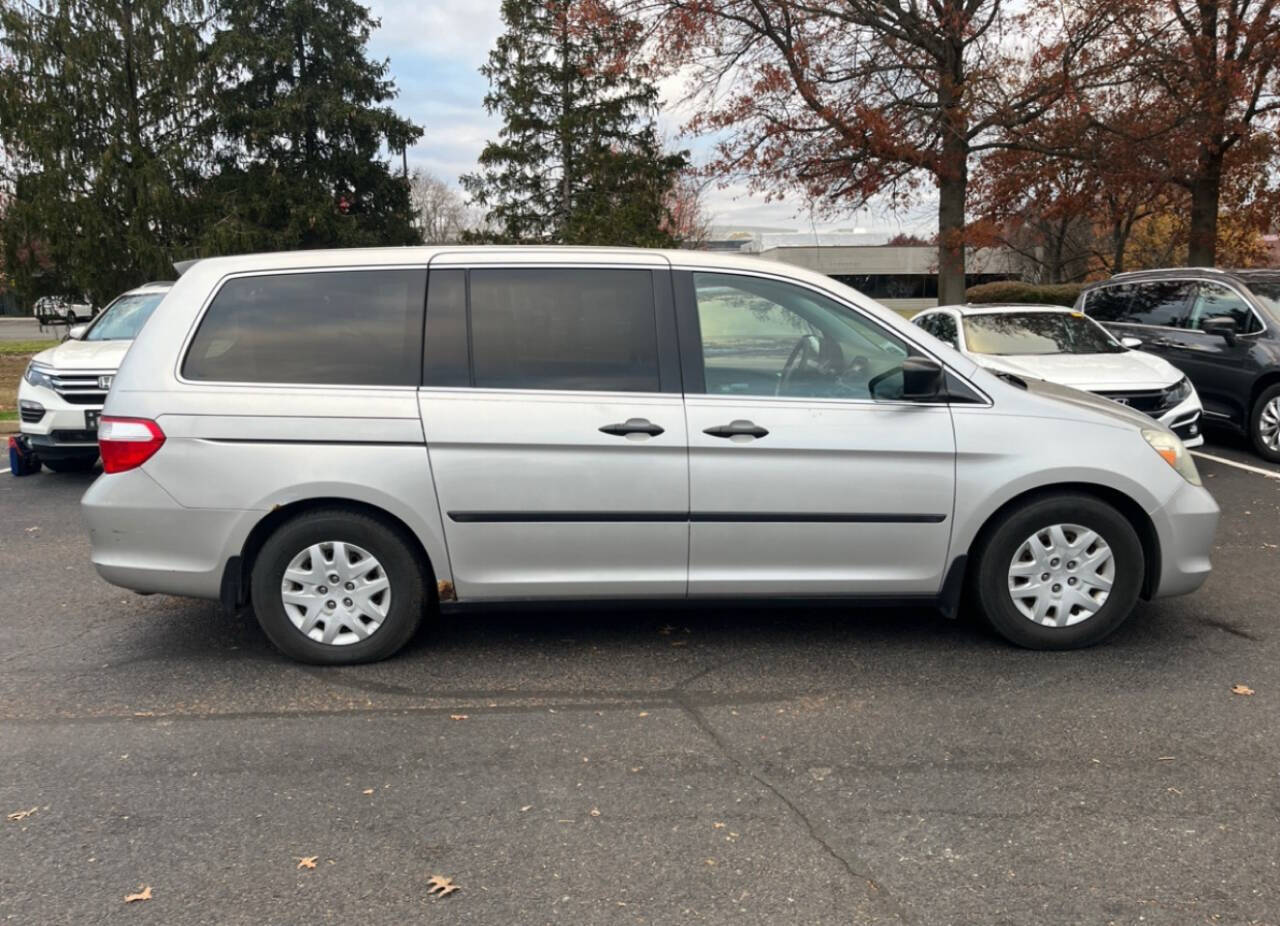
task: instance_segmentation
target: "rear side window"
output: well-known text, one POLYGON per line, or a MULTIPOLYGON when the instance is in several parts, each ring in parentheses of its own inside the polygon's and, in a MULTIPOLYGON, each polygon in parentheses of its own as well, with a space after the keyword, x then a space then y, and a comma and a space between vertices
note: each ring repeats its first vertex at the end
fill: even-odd
POLYGON ((1133 285, 1134 293, 1125 319, 1116 319, 1136 324, 1167 327, 1181 327, 1188 310, 1188 300, 1194 285, 1188 281, 1160 281, 1133 285))
POLYGON ((334 385, 417 386, 420 372, 426 270, 370 270, 356 271, 291 273, 233 278, 223 285, 210 305, 191 344, 182 370, 185 378, 202 381, 334 385))
POLYGON ((1096 289, 1089 294, 1085 303, 1085 313, 1101 322, 1123 322, 1128 320, 1127 313, 1133 293, 1133 287, 1129 285, 1120 285, 1096 289))
POLYGON ((645 270, 530 268, 472 269, 469 274, 469 309, 474 383, 475 387, 600 391, 659 391, 657 332, 652 272, 645 270))

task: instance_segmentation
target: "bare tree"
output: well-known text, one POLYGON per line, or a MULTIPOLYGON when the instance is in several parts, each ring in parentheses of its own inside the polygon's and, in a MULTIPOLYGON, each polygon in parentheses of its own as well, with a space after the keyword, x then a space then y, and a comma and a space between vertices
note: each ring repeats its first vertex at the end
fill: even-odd
POLYGON ((410 196, 415 222, 425 244, 447 244, 460 242, 467 231, 474 230, 479 223, 459 191, 433 175, 420 169, 414 169, 410 179, 410 196))

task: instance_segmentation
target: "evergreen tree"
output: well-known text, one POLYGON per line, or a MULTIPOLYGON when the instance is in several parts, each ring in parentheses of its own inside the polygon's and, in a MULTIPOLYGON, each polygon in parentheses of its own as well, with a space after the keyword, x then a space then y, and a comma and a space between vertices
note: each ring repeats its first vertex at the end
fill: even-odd
POLYGON ((640 37, 634 23, 616 17, 589 0, 503 0, 501 14, 506 27, 481 70, 492 88, 485 98, 486 109, 504 117, 498 140, 489 142, 480 155, 480 170, 461 179, 476 204, 486 209, 488 222, 500 241, 534 243, 669 245, 675 242, 666 229, 668 196, 687 160, 685 154, 664 154, 654 124, 658 90, 644 73, 631 67, 640 37))
POLYGON ((365 47, 376 22, 356 0, 221 0, 221 13, 211 52, 218 84, 209 134, 218 152, 208 205, 213 210, 201 245, 205 254, 335 246, 403 245, 417 242, 407 178, 395 175, 387 159, 420 138, 422 130, 384 105, 397 95, 385 61, 370 61, 365 47))
POLYGON ((100 305, 123 290, 148 279, 172 277, 171 262, 194 237, 195 221, 190 196, 199 183, 200 147, 196 128, 204 116, 198 87, 204 20, 203 0, 0 0, 0 30, 4 46, 0 68, 0 161, 10 196, 2 232, 5 263, 17 289, 29 298, 50 293, 83 295, 100 305))

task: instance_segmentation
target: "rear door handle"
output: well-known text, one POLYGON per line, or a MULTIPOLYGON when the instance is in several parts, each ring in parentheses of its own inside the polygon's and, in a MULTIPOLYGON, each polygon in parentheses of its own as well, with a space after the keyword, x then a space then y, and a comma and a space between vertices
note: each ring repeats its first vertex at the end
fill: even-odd
POLYGON ((657 436, 663 434, 666 429, 643 418, 631 418, 624 422, 606 425, 599 428, 600 432, 616 436, 626 436, 632 434, 643 434, 651 436, 657 436))
POLYGON ((713 437, 730 438, 737 436, 746 436, 754 438, 761 438, 768 435, 768 430, 748 420, 734 420, 730 424, 706 428, 703 433, 713 437))

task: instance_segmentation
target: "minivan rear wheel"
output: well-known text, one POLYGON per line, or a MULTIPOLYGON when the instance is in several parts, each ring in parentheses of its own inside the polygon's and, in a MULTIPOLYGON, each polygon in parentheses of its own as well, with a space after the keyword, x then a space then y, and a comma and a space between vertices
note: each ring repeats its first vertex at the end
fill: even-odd
POLYGON ((1275 384, 1262 391, 1252 409, 1250 421, 1250 435, 1256 452, 1265 459, 1272 462, 1280 462, 1280 384, 1275 384))
POLYGON ((972 580, 977 603, 994 630, 1014 644, 1035 649, 1072 649, 1096 644, 1116 630, 1131 614, 1141 589, 1145 566, 1143 548, 1134 528, 1119 511, 1094 496, 1073 493, 1041 497, 1004 515, 983 538, 972 580))
POLYGON ((399 650, 415 633, 428 601, 423 570, 411 540, 401 530, 357 510, 327 509, 304 513, 278 527, 264 543, 254 563, 250 580, 252 605, 264 632, 276 647, 291 658, 314 664, 353 664, 385 659, 399 650))

